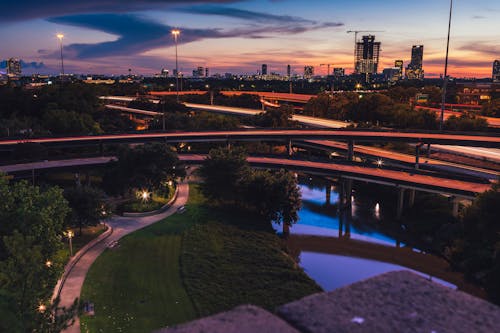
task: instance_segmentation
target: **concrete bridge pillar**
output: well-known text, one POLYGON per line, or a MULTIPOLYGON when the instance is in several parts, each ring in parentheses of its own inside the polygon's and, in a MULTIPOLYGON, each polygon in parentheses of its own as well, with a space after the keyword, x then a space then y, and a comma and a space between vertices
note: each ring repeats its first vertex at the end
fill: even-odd
POLYGON ((416 190, 412 189, 410 190, 409 191, 409 206, 410 208, 414 206, 416 190))
POLYGON ((332 190, 330 185, 327 185, 326 188, 326 198, 325 203, 326 205, 330 205, 331 203, 331 190, 332 190))
POLYGON ((420 144, 417 144, 415 147, 415 169, 419 169, 419 165, 420 151, 420 144))
POLYGON ((351 201, 352 191, 352 185, 353 181, 351 179, 347 179, 346 181, 345 179, 345 185, 344 190, 345 188, 345 193, 346 207, 350 208, 352 205, 351 201))
POLYGON ((337 188, 338 192, 338 209, 340 215, 342 213, 340 213, 344 208, 344 183, 342 179, 339 179, 337 188))
POLYGON ((427 144, 427 158, 430 158, 431 150, 431 144, 427 144))
POLYGON ((227 139, 226 146, 228 150, 231 150, 231 142, 228 140, 227 139))
POLYGON ((354 155, 354 140, 350 140, 348 141, 347 160, 349 161, 353 161, 354 155))
POLYGON ((290 225, 288 223, 282 222, 282 228, 283 236, 285 237, 289 236, 290 232, 290 225))
POLYGON ((452 202, 452 213, 453 217, 458 218, 459 212, 459 200, 454 196, 450 197, 450 198, 452 202))
POLYGON ((290 138, 287 142, 287 154, 288 156, 292 156, 293 154, 292 141, 290 138))
POLYGON ((397 205, 396 218, 398 220, 400 220, 402 216, 404 205, 404 194, 405 190, 404 188, 400 188, 399 190, 398 197, 397 205))

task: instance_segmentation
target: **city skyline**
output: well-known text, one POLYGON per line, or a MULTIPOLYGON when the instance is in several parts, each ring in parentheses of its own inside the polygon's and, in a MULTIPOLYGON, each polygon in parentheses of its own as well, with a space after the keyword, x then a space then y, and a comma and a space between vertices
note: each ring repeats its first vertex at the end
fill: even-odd
MULTIPOLYGON (((210 68, 211 73, 257 74, 262 64, 268 64, 268 71, 286 74, 289 63, 294 74, 301 74, 305 65, 314 65, 317 69, 316 74, 325 75, 328 68, 318 66, 322 62, 346 69, 346 75, 353 71, 354 38, 346 30, 383 30, 372 34, 382 43, 378 71, 393 66, 395 59, 404 59, 405 68, 410 63, 412 45, 425 45, 423 68, 427 77, 438 77, 443 71, 447 18, 449 7, 449 1, 421 1, 417 4, 389 0, 381 4, 363 0, 352 1, 348 4, 343 1, 317 1, 313 7, 298 1, 157 1, 147 0, 124 4, 119 1, 109 1, 104 4, 96 1, 73 1, 69 3, 58 0, 51 0, 42 4, 27 2, 9 5, 9 10, 1 14, 0 32, 3 47, 0 53, 0 60, 18 58, 23 60, 23 73, 60 73, 57 33, 64 33, 64 58, 66 73, 80 73, 127 74, 130 67, 133 74, 153 75, 163 68, 175 69, 174 44, 169 31, 177 27, 182 31, 179 40, 179 71, 187 73, 200 66, 210 68)), ((491 65, 500 53, 500 23, 495 19, 500 11, 500 4, 493 0, 479 0, 472 3, 455 3, 451 39, 449 74, 456 77, 491 77, 491 65)), ((359 33, 358 40, 365 34, 359 33)))

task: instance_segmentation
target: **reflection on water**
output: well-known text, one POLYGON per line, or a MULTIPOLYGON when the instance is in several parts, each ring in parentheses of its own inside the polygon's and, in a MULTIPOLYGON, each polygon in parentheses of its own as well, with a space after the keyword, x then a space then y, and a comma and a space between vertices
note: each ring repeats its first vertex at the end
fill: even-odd
MULTIPOLYGON (((352 208, 342 213, 338 213, 337 204, 339 196, 334 187, 327 188, 318 184, 314 187, 301 184, 303 206, 299 213, 299 221, 290 230, 293 235, 310 235, 354 239, 366 242, 398 247, 405 245, 376 228, 383 213, 381 204, 374 200, 364 202, 355 197, 351 198, 352 208)), ((376 275, 395 270, 409 269, 398 265, 359 257, 301 251, 300 264, 308 275, 312 278, 326 291, 332 290, 376 275)), ((450 287, 456 286, 438 279, 432 278, 438 282, 450 287)), ((423 273, 415 272, 427 278, 431 278, 423 273)), ((280 226, 275 224, 275 229, 280 232, 280 226)))
POLYGON ((455 285, 420 272, 415 271, 398 265, 374 260, 339 255, 318 253, 302 251, 300 257, 300 264, 304 271, 322 287, 325 291, 329 291, 381 274, 392 271, 405 269, 416 273, 426 278, 451 288, 456 289, 455 285))
MULTIPOLYGON (((311 187, 301 184, 303 206, 299 213, 299 221, 291 229, 292 234, 302 234, 338 237, 340 235, 350 234, 350 238, 364 241, 387 245, 396 245, 397 240, 379 231, 373 226, 380 218, 380 205, 374 206, 372 210, 358 204, 358 202, 352 198, 352 207, 350 212, 345 212, 339 216, 337 209, 337 204, 339 196, 337 192, 331 192, 331 206, 326 205, 326 192, 325 187, 311 187)), ((280 232, 280 226, 274 223, 274 228, 280 232)))

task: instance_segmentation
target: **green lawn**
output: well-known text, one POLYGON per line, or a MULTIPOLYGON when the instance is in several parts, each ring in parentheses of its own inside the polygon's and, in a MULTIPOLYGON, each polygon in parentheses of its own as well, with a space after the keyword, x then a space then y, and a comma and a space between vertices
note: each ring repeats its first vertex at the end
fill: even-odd
POLYGON ((207 206, 197 186, 191 186, 186 213, 177 214, 122 239, 118 248, 105 251, 91 267, 82 291, 82 300, 89 300, 95 304, 96 315, 92 317, 82 317, 82 332, 149 332, 158 328, 190 320, 208 314, 231 308, 237 304, 251 303, 272 309, 278 305, 320 290, 283 251, 281 241, 270 229, 269 224, 256 223, 254 218, 242 216, 241 212, 223 210, 207 206))

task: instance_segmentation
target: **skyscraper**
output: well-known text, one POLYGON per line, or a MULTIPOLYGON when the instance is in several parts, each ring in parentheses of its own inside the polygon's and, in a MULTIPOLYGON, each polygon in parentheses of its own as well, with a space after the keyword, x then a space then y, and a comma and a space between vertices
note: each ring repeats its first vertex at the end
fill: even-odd
POLYGON ((377 73, 381 42, 375 42, 375 36, 373 35, 362 36, 362 41, 356 42, 356 56, 355 73, 360 74, 373 74, 377 73))
POLYGON ((289 63, 287 66, 287 77, 290 78, 291 78, 291 66, 289 63))
POLYGON ((21 63, 19 59, 11 58, 7 60, 7 75, 11 77, 13 77, 20 76, 22 72, 21 65, 21 63))
POLYGON ((261 75, 267 75, 267 64, 262 64, 261 73, 261 75))
POLYGON ((314 74, 314 66, 311 66, 309 65, 304 67, 304 78, 309 79, 310 77, 311 79, 314 74))
POLYGON ((424 76, 424 72, 422 67, 423 61, 423 55, 424 45, 415 45, 412 47, 411 60, 410 64, 406 67, 406 75, 407 79, 414 79, 423 80, 424 76))
POLYGON ((492 78, 494 83, 495 82, 500 82, 500 60, 495 60, 493 63, 492 78))
POLYGON ((394 67, 398 67, 400 71, 399 75, 399 79, 402 79, 403 75, 403 64, 404 64, 403 60, 395 60, 395 64, 394 67))
POLYGON ((345 76, 345 72, 344 68, 333 68, 333 75, 336 77, 341 77, 345 76))

